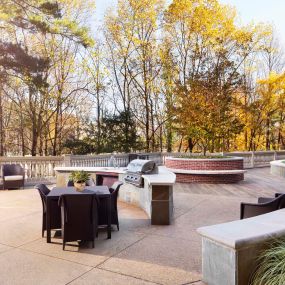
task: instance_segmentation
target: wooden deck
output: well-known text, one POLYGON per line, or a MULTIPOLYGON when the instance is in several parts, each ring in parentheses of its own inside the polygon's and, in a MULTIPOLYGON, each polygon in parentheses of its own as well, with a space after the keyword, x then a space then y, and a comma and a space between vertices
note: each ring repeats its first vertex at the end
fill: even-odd
POLYGON ((249 169, 245 175, 245 180, 239 183, 235 184, 200 184, 196 183, 188 184, 176 183, 174 191, 178 193, 180 192, 192 194, 211 195, 224 196, 244 198, 256 198, 262 196, 269 197, 273 196, 275 192, 285 192, 285 178, 280 177, 271 175, 269 166, 261 168, 249 169))

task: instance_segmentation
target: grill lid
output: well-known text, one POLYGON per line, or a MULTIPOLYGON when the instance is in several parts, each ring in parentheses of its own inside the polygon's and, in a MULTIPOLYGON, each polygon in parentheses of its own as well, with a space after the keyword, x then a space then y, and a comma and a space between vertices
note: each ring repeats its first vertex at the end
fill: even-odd
POLYGON ((156 164, 155 163, 154 161, 150 160, 135 159, 130 162, 127 167, 127 172, 138 173, 143 174, 152 173, 155 169, 156 164))

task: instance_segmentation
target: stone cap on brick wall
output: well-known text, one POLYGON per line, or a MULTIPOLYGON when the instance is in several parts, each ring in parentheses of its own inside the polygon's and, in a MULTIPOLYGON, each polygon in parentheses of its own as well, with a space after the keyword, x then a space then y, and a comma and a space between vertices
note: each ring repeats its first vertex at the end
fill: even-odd
POLYGON ((236 156, 224 158, 208 158, 210 159, 205 158, 201 159, 197 158, 191 158, 191 156, 188 157, 190 158, 186 157, 188 158, 184 157, 183 158, 173 157, 166 157, 165 160, 177 160, 184 161, 182 160, 190 161, 188 160, 195 161, 226 161, 240 160, 244 160, 244 158, 242 157, 236 157, 236 156))
POLYGON ((198 174, 209 175, 215 175, 232 174, 241 174, 247 172, 246 170, 236 169, 238 170, 200 170, 176 169, 168 168, 168 170, 174 172, 174 173, 189 174, 195 174, 200 175, 198 174))
POLYGON ((282 167, 284 167, 285 169, 285 160, 278 160, 274 161, 271 161, 270 164, 271 165, 282 167))

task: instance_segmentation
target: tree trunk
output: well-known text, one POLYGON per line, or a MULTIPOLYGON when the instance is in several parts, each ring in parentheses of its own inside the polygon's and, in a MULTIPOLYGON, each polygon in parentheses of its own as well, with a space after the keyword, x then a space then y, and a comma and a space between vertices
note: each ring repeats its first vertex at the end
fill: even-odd
POLYGON ((163 150, 163 133, 162 126, 160 126, 159 131, 160 129, 159 135, 160 133, 159 137, 160 151, 161 153, 163 150))
POLYGON ((97 148, 97 153, 100 153, 101 151, 101 114, 100 97, 99 88, 97 88, 97 92, 96 96, 97 102, 97 145, 96 150, 97 148))
POLYGON ((195 143, 194 143, 192 138, 188 138, 188 148, 190 153, 194 152, 193 151, 193 149, 195 145, 195 143))
POLYGON ((248 134, 247 130, 245 130, 244 135, 244 149, 247 150, 248 146, 248 134))
POLYGON ((155 133, 154 118, 153 104, 152 100, 150 100, 151 104, 150 109, 151 109, 150 113, 151 125, 151 139, 152 147, 152 151, 156 151, 157 147, 156 148, 155 133))
POLYGON ((173 136, 172 128, 172 124, 168 122, 167 121, 166 128, 166 142, 167 152, 172 152, 173 136))
POLYGON ((0 91, 0 156, 4 156, 4 145, 5 137, 3 125, 3 105, 2 98, 2 94, 0 91))
POLYGON ((40 129, 39 140, 39 155, 42 156, 43 156, 44 139, 43 133, 43 129, 40 129))
POLYGON ((267 117, 266 122, 266 150, 270 150, 270 119, 271 118, 267 117))
POLYGON ((145 98, 145 102, 146 118, 145 122, 146 124, 145 123, 146 139, 146 152, 149 152, 150 150, 150 142, 149 127, 150 127, 149 124, 149 113, 148 102, 147 98, 145 98))
POLYGON ((57 148, 58 135, 59 123, 59 117, 60 107, 59 98, 57 101, 57 104, 55 116, 55 120, 54 125, 55 125, 54 130, 54 135, 53 144, 52 155, 55 156, 56 156, 57 148))
POLYGON ((20 120, 21 124, 20 128, 21 144, 21 148, 22 156, 25 156, 26 154, 25 142, 24 133, 24 127, 22 115, 21 116, 20 120))
POLYGON ((37 152, 37 148, 38 136, 37 131, 34 125, 33 124, 32 133, 32 141, 31 154, 32 156, 36 156, 37 152))
POLYGON ((178 152, 182 152, 181 151, 183 140, 183 136, 181 136, 180 143, 179 142, 178 152))

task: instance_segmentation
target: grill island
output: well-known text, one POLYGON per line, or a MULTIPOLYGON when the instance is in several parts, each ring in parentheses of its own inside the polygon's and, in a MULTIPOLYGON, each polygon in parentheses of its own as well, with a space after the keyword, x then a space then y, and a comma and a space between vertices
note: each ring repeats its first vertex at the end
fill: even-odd
POLYGON ((128 166, 128 168, 100 167, 56 167, 57 187, 66 186, 69 175, 72 171, 83 170, 90 173, 93 178, 102 185, 102 184, 107 185, 111 178, 120 180, 125 183, 121 187, 119 193, 119 200, 136 205, 143 209, 147 214, 153 225, 167 225, 171 223, 173 212, 173 184, 175 183, 176 177, 174 173, 169 171, 163 166, 157 167, 154 162, 146 160, 141 161, 133 160, 128 166), (104 180, 98 179, 98 177, 104 178, 104 180), (134 179, 135 176, 138 179, 134 179))
POLYGON ((148 160, 136 159, 132 161, 128 165, 127 169, 127 173, 125 177, 124 178, 125 182, 132 184, 138 187, 143 187, 144 185, 144 180, 142 176, 144 174, 157 174, 158 170, 156 165, 154 161, 148 160))

